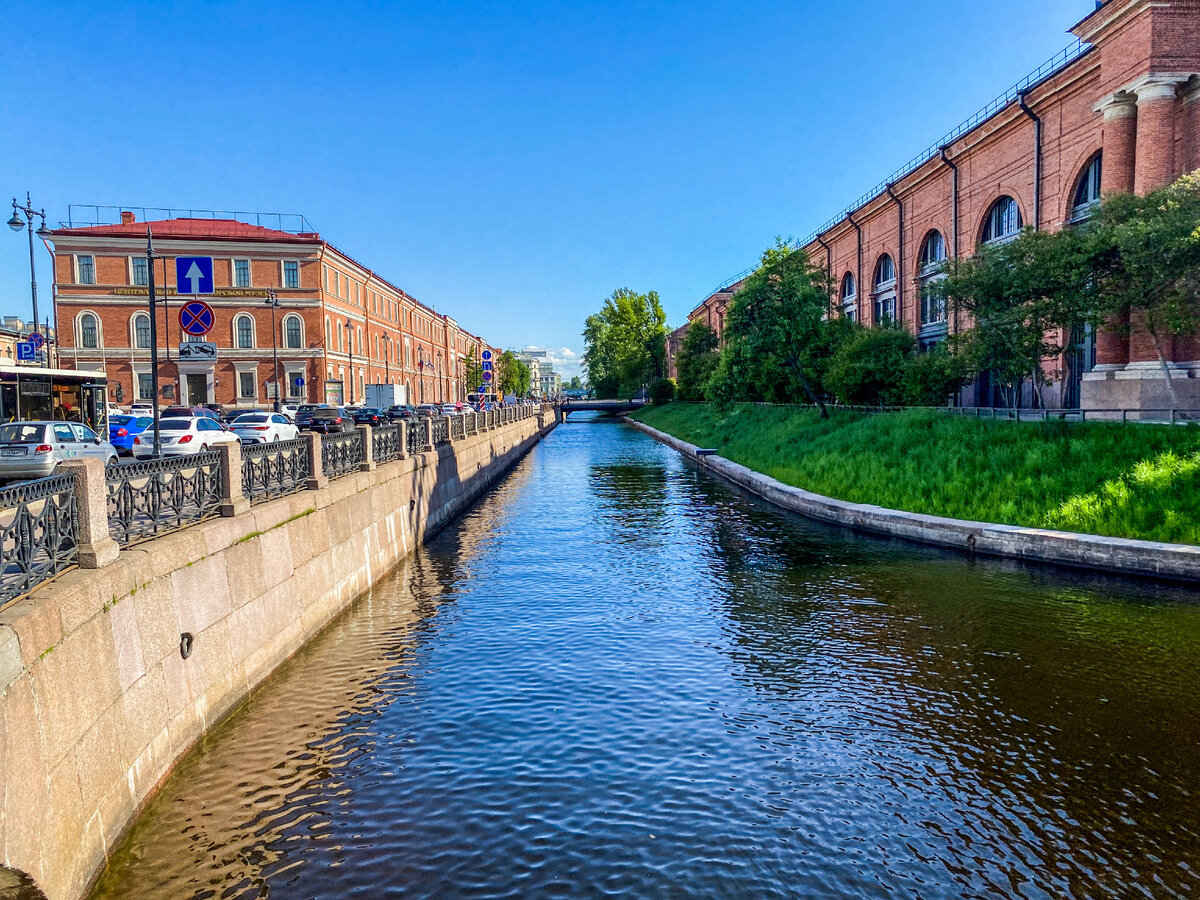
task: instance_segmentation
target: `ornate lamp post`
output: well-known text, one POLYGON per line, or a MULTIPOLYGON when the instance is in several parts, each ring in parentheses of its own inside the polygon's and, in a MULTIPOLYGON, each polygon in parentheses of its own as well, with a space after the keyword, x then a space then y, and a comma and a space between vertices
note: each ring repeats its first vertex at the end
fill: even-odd
POLYGON ((420 392, 420 400, 421 404, 425 404, 424 395, 424 388, 425 370, 427 363, 425 358, 423 349, 419 344, 417 348, 420 392))
MULTIPOLYGON (((36 210, 32 207, 30 195, 27 191, 27 201, 24 207, 20 207, 15 196, 12 201, 13 215, 7 223, 11 229, 18 232, 23 228, 28 231, 33 322, 33 331, 37 332, 40 328, 38 314, 37 287, 35 269, 34 238, 33 219, 35 215, 40 216, 41 224, 36 233, 39 238, 46 239, 52 236, 46 225, 44 209, 36 210), (21 212, 25 213, 26 219, 22 221, 21 212)), ((49 349, 47 344, 47 365, 49 360, 49 349)))
POLYGON ((383 333, 380 338, 384 348, 385 368, 385 380, 390 386, 390 350, 392 341, 391 336, 387 333, 383 333))
POLYGON ((272 334, 273 368, 274 393, 273 410, 277 413, 281 410, 279 373, 277 349, 276 316, 280 305, 277 293, 273 290, 268 290, 265 304, 270 307, 272 314, 272 334))
POLYGON ((350 402, 352 406, 354 402, 353 344, 353 326, 351 321, 348 317, 344 325, 347 335, 347 346, 349 357, 350 402))

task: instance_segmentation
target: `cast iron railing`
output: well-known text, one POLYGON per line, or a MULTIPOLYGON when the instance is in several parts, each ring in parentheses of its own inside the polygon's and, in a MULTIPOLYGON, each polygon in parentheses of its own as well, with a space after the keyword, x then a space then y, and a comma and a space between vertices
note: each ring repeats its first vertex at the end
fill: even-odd
POLYGON ((23 595, 41 583, 74 566, 77 561, 78 509, 73 476, 59 474, 0 490, 0 605, 23 595))
POLYGON ((473 410, 468 413, 464 414, 464 424, 467 434, 473 435, 477 435, 479 430, 479 426, 478 422, 479 418, 478 413, 473 410))
POLYGON ((126 546, 220 514, 222 488, 220 454, 217 450, 193 455, 144 461, 131 464, 108 466, 105 471, 107 486, 107 507, 110 535, 120 546, 126 546))
POLYGON ((386 425, 372 429, 372 440, 373 460, 377 464, 394 460, 400 457, 403 451, 400 442, 400 425, 386 425))
POLYGON ((451 440, 459 440, 466 437, 465 422, 465 414, 459 414, 449 418, 450 436, 451 440))
POLYGON ((280 442, 242 445, 242 491, 252 504, 303 490, 311 473, 311 464, 308 440, 302 439, 280 442))
POLYGON ((409 419, 407 431, 407 454, 414 455, 422 452, 426 449, 425 445, 426 431, 425 420, 420 418, 409 419))
POLYGON ((432 418, 432 440, 434 445, 442 444, 450 441, 448 422, 447 417, 432 418))
POLYGON ((325 475, 330 478, 335 478, 359 471, 364 458, 364 450, 361 432, 356 429, 354 431, 322 435, 322 468, 325 475))

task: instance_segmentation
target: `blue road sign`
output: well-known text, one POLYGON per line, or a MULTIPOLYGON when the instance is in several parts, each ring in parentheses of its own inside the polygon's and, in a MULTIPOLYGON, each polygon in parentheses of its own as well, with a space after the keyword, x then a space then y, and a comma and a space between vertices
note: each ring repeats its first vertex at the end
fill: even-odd
POLYGON ((36 348, 32 342, 16 342, 16 359, 19 361, 36 361, 36 348))
POLYGON ((492 359, 492 352, 489 350, 483 350, 481 354, 482 359, 485 361, 485 367, 488 361, 492 359))
POLYGON ((482 371, 491 371, 493 368, 493 364, 489 361, 484 361, 482 364, 482 371))
POLYGON ((35 350, 41 349, 45 342, 45 340, 42 334, 37 332, 33 332, 28 335, 27 340, 30 343, 34 346, 35 350))
POLYGON ((176 257, 176 278, 177 290, 179 294, 210 294, 214 293, 213 280, 213 261, 211 257, 176 257))
POLYGON ((305 379, 301 376, 297 376, 293 381, 294 386, 298 388, 302 388, 305 384, 305 379))
POLYGON ((215 315, 213 310, 205 301, 194 300, 187 303, 180 309, 179 318, 181 328, 185 333, 197 336, 207 334, 212 328, 215 322, 215 315))
POLYGON ((483 380, 486 382, 490 382, 492 379, 492 372, 488 371, 483 372, 483 380))

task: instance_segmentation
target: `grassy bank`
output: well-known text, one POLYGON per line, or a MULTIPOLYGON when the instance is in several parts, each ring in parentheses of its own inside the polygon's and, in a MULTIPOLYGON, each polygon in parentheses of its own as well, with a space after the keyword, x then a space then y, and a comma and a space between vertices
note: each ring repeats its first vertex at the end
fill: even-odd
POLYGON ((827 421, 811 410, 748 405, 671 404, 639 410, 633 417, 691 443, 716 449, 721 455, 791 485, 840 499, 941 516, 1200 545, 1200 428, 1146 425, 983 422, 923 410, 873 415, 835 411, 827 421))

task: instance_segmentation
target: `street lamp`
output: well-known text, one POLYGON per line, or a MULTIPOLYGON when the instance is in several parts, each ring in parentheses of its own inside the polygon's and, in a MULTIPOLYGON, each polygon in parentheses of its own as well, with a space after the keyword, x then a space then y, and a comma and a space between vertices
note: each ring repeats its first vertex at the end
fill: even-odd
POLYGON ((348 317, 344 325, 347 335, 347 346, 349 357, 350 402, 351 406, 354 402, 354 384, 353 361, 353 326, 351 321, 348 317))
POLYGON ((277 350, 276 315, 280 305, 277 293, 269 288, 265 304, 271 308, 272 314, 272 339, 273 361, 274 396, 273 409, 277 414, 281 410, 279 374, 277 350))
MULTIPOLYGON (((11 229, 18 232, 24 227, 28 231, 33 321, 33 331, 37 332, 39 328, 34 246, 33 241, 34 234, 33 219, 35 215, 40 216, 42 225, 36 231, 37 236, 44 240, 52 236, 46 225, 44 208, 39 211, 32 207, 30 195, 27 191, 27 201, 24 207, 19 206, 16 197, 12 200, 13 213, 12 218, 7 223, 11 229), (20 213, 25 212, 26 219, 22 220, 20 213)), ((49 351, 47 347, 47 366, 49 361, 49 351)))
POLYGON ((390 348, 392 340, 388 333, 384 333, 380 336, 383 343, 385 356, 385 380, 390 386, 390 348))
POLYGON ((423 349, 419 344, 417 348, 419 374, 420 400, 424 405, 424 371, 427 364, 425 360, 423 349))

